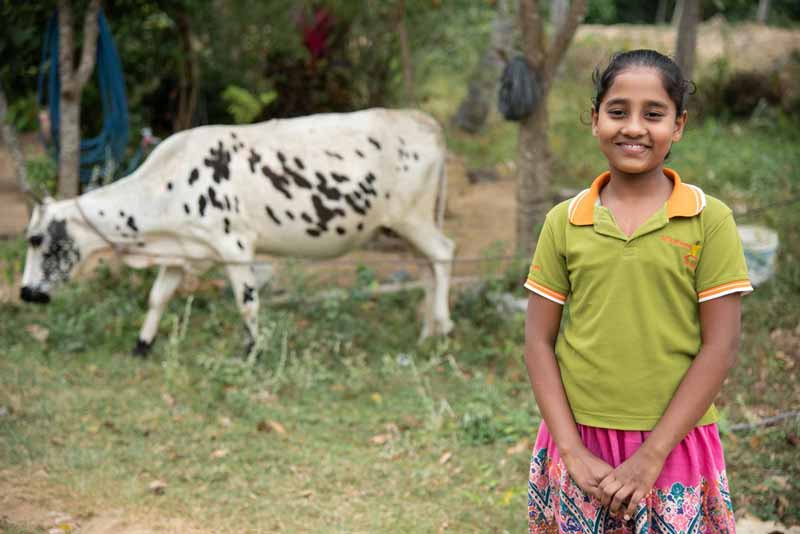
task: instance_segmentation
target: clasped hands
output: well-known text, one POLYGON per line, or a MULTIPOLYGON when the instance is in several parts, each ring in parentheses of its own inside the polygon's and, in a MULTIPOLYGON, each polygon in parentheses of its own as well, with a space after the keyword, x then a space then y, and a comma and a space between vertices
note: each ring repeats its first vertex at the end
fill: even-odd
POLYGON ((574 453, 562 456, 567 470, 574 481, 584 492, 597 498, 603 506, 608 506, 613 514, 617 514, 624 509, 623 516, 626 521, 633 517, 638 503, 648 495, 660 473, 666 459, 641 446, 635 453, 616 468, 612 468, 609 464, 599 458, 584 447, 574 453))

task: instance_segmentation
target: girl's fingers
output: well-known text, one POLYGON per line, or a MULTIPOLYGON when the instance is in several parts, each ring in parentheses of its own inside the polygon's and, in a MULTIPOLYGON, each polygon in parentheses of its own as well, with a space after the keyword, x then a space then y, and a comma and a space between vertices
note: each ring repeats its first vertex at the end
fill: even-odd
POLYGON ((629 520, 634 517, 636 511, 636 507, 644 498, 646 492, 638 488, 632 495, 629 502, 624 515, 625 520, 629 520))
POLYGON ((611 512, 616 513, 620 510, 623 504, 630 496, 634 492, 634 488, 630 486, 623 486, 615 493, 611 501, 610 508, 611 512))
POLYGON ((602 492, 601 502, 603 506, 608 506, 614 497, 623 486, 621 482, 614 480, 606 485, 605 487, 601 488, 602 492))

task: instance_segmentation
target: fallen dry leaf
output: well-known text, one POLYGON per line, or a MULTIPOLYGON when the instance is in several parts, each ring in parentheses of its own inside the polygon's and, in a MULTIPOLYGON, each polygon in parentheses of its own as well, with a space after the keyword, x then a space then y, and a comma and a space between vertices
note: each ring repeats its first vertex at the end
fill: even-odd
POLYGON ((232 422, 230 418, 223 416, 219 418, 219 422, 222 427, 228 428, 232 426, 232 422))
POLYGON ((313 496, 314 492, 311 490, 305 490, 301 492, 300 492, 298 496, 302 498, 309 498, 313 496))
POLYGON ((378 434, 370 438, 369 442, 376 445, 380 445, 384 444, 392 439, 392 433, 385 433, 383 434, 378 434))
POLYGON ((176 402, 174 398, 168 393, 166 392, 162 394, 162 398, 165 403, 169 408, 173 408, 175 406, 176 402))
POLYGON ((530 451, 530 445, 528 439, 523 439, 507 449, 507 455, 514 455, 526 452, 526 453, 530 451))
POLYGON ((223 458, 228 455, 229 450, 225 449, 219 449, 217 450, 216 450, 211 453, 211 457, 216 459, 223 458))
POLYGON ((39 325, 35 324, 27 324, 25 329, 32 337, 41 343, 45 343, 49 335, 49 330, 39 325))
POLYGON ((443 465, 449 461, 452 457, 452 452, 448 451, 447 451, 439 458, 438 463, 441 465, 443 465))
POLYGON ((160 480, 154 480, 149 484, 148 488, 150 492, 156 495, 163 495, 168 484, 160 480))
POLYGON ((261 420, 257 425, 257 430, 260 432, 274 432, 281 435, 286 435, 287 433, 283 425, 277 421, 271 420, 261 420))

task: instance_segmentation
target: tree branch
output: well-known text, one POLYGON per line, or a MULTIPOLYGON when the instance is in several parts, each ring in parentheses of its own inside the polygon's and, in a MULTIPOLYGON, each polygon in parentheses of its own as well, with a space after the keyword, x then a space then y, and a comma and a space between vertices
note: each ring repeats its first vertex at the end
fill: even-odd
POLYGON ((59 55, 58 53, 59 69, 59 78, 61 86, 61 91, 63 95, 72 96, 75 92, 75 83, 73 69, 73 53, 74 39, 72 23, 72 7, 69 0, 58 0, 58 7, 59 55))
POLYGON ((586 10, 586 5, 585 0, 572 0, 567 16, 560 28, 554 29, 557 32, 552 41, 552 44, 546 54, 544 73, 544 78, 548 84, 552 81, 555 72, 579 25, 582 20, 586 10))
POLYGON ((81 60, 76 75, 78 87, 85 85, 92 73, 95 65, 98 35, 99 31, 98 18, 100 4, 100 0, 92 0, 87 10, 83 27, 84 35, 81 60))
POLYGON ((540 13, 538 0, 520 0, 519 8, 520 12, 520 24, 522 32, 523 51, 532 68, 536 71, 541 71, 545 64, 546 52, 542 19, 540 13))

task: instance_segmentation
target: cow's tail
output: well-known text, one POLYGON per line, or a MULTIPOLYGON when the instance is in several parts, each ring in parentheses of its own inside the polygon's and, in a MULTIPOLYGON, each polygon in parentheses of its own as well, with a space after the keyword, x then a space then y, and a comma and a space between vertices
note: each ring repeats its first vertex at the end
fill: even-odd
POLYGON ((444 218, 447 202, 447 187, 446 164, 446 155, 445 158, 440 162, 435 212, 435 222, 437 227, 443 228, 444 218))

